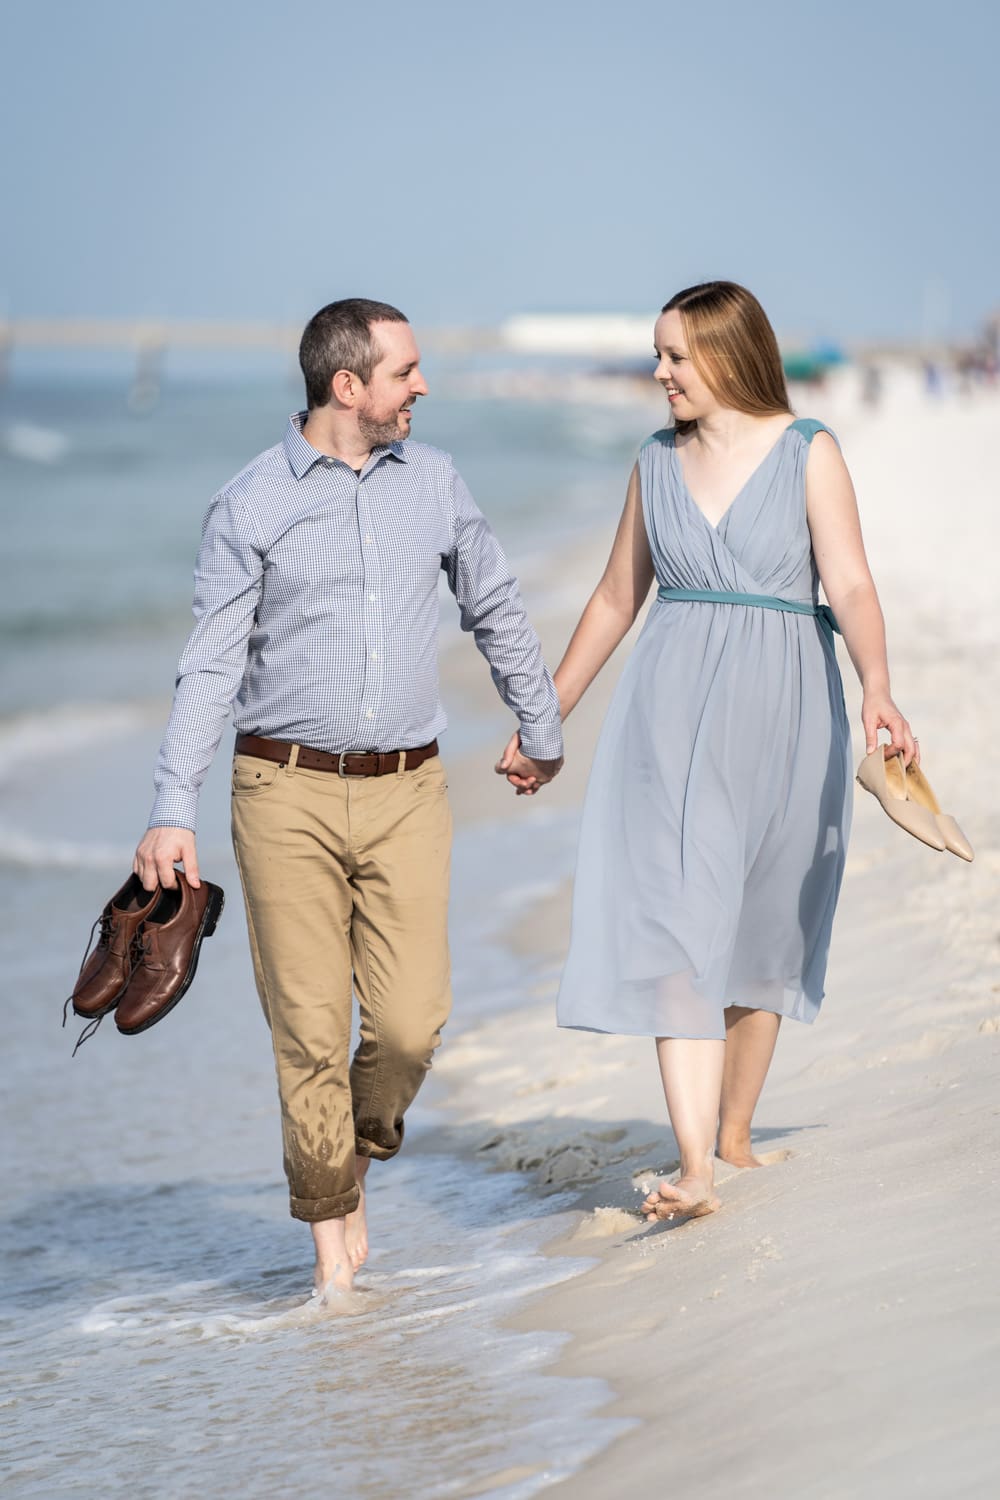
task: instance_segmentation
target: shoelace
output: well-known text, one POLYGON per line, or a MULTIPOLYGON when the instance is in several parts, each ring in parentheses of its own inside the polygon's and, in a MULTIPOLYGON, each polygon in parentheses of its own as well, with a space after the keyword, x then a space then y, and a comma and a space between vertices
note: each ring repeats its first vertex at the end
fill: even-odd
POLYGON ((93 1035, 99 1027, 105 1016, 101 1015, 90 1020, 86 1025, 78 1038, 70 1058, 75 1056, 81 1045, 93 1035))
MULTIPOLYGON (((78 980, 82 973, 91 952, 94 936, 99 925, 100 931, 97 943, 97 948, 109 946, 111 936, 116 929, 116 925, 109 911, 103 911, 94 922, 92 926, 78 972, 78 980)), ((73 998, 72 993, 64 1003, 62 1022, 62 1028, 66 1025, 69 1007, 73 998)))
MULTIPOLYGON (((144 929, 146 923, 141 923, 132 937, 127 956, 129 965, 126 980, 127 985, 136 969, 143 963, 151 949, 144 929)), ((81 973, 90 951, 90 943, 97 925, 101 923, 101 936, 97 946, 106 945, 117 926, 107 914, 102 913, 92 928, 91 935, 81 968, 81 973)), ((95 1034, 104 1018, 103 1013, 87 1022, 76 1042, 71 1057, 74 1057, 83 1043, 95 1034)), ((68 1007, 72 1000, 71 995, 64 1005, 63 1018, 63 1025, 65 1027, 68 1007)))

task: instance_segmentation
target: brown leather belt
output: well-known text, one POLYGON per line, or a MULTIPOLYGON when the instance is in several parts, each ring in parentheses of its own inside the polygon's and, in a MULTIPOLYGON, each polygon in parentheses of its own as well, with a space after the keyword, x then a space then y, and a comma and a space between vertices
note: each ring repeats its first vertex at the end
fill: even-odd
MULTIPOLYGON (((334 773, 344 777, 369 777, 396 773, 400 768, 400 757, 404 758, 403 770, 413 770, 438 753, 438 744, 436 739, 426 745, 401 751, 381 752, 347 752, 336 754, 299 746, 295 765, 304 769, 334 773)), ((289 761, 293 743, 247 734, 239 734, 236 739, 235 752, 284 764, 289 761)))

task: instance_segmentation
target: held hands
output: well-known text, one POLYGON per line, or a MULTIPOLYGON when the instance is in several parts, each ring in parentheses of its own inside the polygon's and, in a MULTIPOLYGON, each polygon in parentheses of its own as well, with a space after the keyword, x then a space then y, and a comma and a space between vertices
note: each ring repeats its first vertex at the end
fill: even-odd
POLYGON ((885 728, 891 736, 891 744, 885 747, 887 756, 899 752, 903 754, 904 765, 909 765, 912 760, 920 764, 919 743, 913 736, 909 725, 887 692, 871 692, 864 695, 861 716, 866 739, 866 753, 871 754, 876 748, 879 730, 885 728))
POLYGON ((553 760, 537 760, 523 754, 520 749, 520 736, 516 731, 511 738, 495 768, 497 774, 505 776, 518 795, 533 795, 557 775, 563 764, 563 757, 553 760))
POLYGON ((133 869, 148 892, 154 890, 158 884, 165 889, 173 889, 177 883, 174 862, 181 863, 190 886, 197 889, 200 883, 194 833, 185 828, 153 827, 148 830, 138 846, 133 862, 133 869))

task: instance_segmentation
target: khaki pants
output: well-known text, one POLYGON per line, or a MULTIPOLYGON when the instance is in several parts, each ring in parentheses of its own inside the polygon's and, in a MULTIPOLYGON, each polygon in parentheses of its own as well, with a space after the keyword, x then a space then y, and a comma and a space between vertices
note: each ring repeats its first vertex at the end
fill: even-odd
POLYGON ((288 766, 237 754, 233 770, 232 831, 243 888, 258 992, 272 1036, 281 1102, 284 1164, 290 1188, 292 1217, 312 1222, 346 1215, 358 1206, 354 1153, 385 1160, 401 1148, 404 1114, 422 1083, 451 1005, 447 921, 451 828, 445 773, 439 758, 433 757, 414 770, 363 779, 295 767, 293 750, 288 766), (353 991, 358 997, 362 1037, 353 1059, 349 1058, 353 991))

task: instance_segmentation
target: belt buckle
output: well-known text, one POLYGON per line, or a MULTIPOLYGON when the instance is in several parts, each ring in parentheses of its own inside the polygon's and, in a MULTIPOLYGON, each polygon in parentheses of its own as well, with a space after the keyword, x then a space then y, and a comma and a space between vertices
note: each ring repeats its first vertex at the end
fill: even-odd
POLYGON ((347 758, 354 755, 364 754, 366 752, 343 752, 338 755, 337 773, 341 778, 348 779, 364 779, 366 772, 358 772, 352 773, 344 769, 344 763, 347 758))

